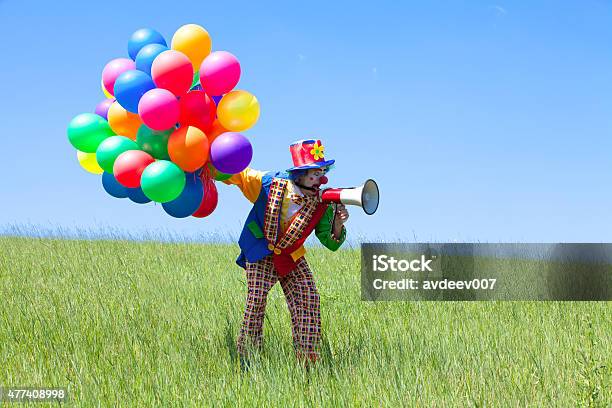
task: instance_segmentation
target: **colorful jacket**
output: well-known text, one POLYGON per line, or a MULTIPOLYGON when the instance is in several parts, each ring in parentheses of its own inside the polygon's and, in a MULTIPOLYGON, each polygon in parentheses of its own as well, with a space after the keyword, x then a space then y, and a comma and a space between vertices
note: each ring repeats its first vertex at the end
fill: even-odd
POLYGON ((239 244, 241 252, 236 261, 241 267, 246 268, 246 261, 255 262, 262 259, 266 256, 272 254, 275 266, 279 275, 283 276, 293 269, 297 260, 305 254, 304 242, 313 230, 319 240, 324 246, 333 251, 338 249, 346 239, 346 229, 343 225, 341 235, 336 239, 332 233, 333 206, 318 202, 311 205, 304 205, 294 215, 284 230, 281 226, 280 219, 287 211, 290 200, 288 196, 289 176, 287 172, 262 172, 248 168, 223 182, 237 185, 248 199, 254 204, 248 215, 239 239, 239 244))

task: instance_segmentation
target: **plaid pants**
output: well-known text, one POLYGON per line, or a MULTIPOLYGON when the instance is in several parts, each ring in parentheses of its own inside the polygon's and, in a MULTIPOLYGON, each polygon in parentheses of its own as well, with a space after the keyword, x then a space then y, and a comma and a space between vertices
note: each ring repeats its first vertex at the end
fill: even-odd
POLYGON ((248 291, 243 323, 237 341, 238 352, 243 355, 247 353, 247 349, 252 346, 261 348, 263 340, 263 327, 265 310, 268 293, 275 283, 279 280, 283 291, 291 317, 293 343, 299 360, 315 361, 319 358, 318 347, 321 329, 320 300, 310 268, 304 257, 298 259, 296 268, 284 277, 279 277, 274 267, 271 254, 263 259, 254 263, 246 262, 246 271, 248 291))

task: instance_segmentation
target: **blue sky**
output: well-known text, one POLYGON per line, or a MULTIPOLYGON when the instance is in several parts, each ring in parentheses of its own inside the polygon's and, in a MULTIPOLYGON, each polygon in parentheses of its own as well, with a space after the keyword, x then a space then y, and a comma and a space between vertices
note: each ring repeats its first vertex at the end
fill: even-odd
POLYGON ((15 223, 95 229, 106 225, 128 231, 166 231, 194 236, 217 232, 237 233, 251 206, 235 187, 219 184, 220 206, 206 219, 174 219, 153 203, 139 205, 110 197, 103 191, 99 177, 82 171, 66 136, 66 127, 73 115, 92 111, 103 96, 99 87, 101 71, 107 60, 127 55, 127 38, 139 27, 154 27, 169 40, 176 29, 187 23, 199 23, 211 33, 214 50, 227 50, 239 57, 243 73, 238 88, 252 91, 262 104, 259 124, 245 132, 255 148, 251 167, 263 170, 290 168, 289 143, 297 139, 322 138, 328 156, 338 164, 330 176, 330 186, 353 186, 373 177, 381 188, 381 204, 375 216, 366 216, 357 208, 350 208, 349 234, 369 240, 395 239, 447 241, 574 242, 612 241, 612 2, 601 0, 567 1, 496 1, 342 2, 190 2, 182 1, 28 2, 0 0, 0 66, 2 138, 0 226, 15 223))

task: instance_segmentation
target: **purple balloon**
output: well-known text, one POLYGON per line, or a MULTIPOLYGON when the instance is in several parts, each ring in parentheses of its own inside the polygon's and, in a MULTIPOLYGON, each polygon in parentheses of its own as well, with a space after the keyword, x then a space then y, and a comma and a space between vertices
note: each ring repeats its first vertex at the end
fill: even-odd
POLYGON ((106 99, 98 103, 98 104, 95 109, 95 113, 100 116, 107 120, 108 111, 110 107, 115 100, 116 99, 106 99))
POLYGON ((222 99, 223 95, 220 95, 216 96, 212 96, 212 98, 215 104, 218 105, 220 100, 222 99))
POLYGON ((232 132, 227 132, 218 136, 211 145, 210 150, 210 156, 212 164, 218 171, 229 174, 233 174, 238 173, 246 168, 251 161, 253 152, 252 147, 248 139, 240 133, 232 132))

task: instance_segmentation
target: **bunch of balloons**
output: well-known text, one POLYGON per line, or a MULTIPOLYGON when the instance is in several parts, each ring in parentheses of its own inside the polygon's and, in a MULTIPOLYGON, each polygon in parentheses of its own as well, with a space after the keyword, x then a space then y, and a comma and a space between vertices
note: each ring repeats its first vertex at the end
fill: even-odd
POLYGON ((236 57, 227 51, 211 52, 212 42, 209 33, 200 25, 188 24, 179 28, 174 34, 169 48, 162 34, 145 27, 134 32, 128 41, 128 58, 116 58, 107 63, 102 72, 101 87, 106 98, 97 105, 94 113, 82 113, 73 118, 67 129, 69 142, 76 148, 79 163, 88 173, 101 174, 103 189, 113 197, 129 199, 136 203, 159 202, 167 213, 175 217, 205 217, 213 212, 217 205, 217 191, 213 180, 222 181, 245 169, 251 161, 253 152, 249 140, 240 133, 252 127, 258 120, 260 109, 257 98, 247 91, 234 89, 240 79, 241 67, 236 57))

